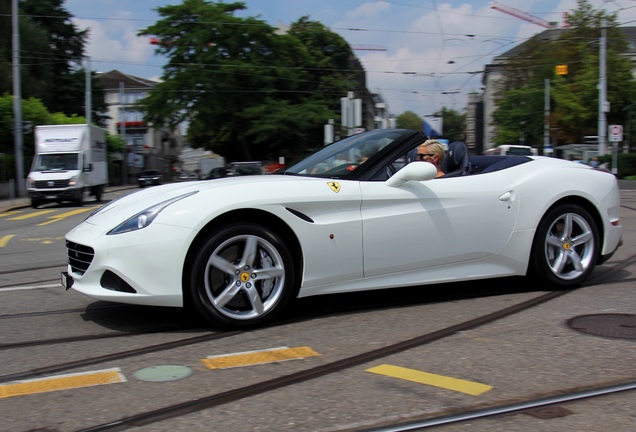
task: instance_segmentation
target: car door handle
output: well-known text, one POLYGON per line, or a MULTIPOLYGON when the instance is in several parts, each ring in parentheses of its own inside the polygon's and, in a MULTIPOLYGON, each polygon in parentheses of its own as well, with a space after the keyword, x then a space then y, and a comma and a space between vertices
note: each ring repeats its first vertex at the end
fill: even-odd
POLYGON ((500 201, 508 202, 512 200, 512 193, 509 191, 501 195, 499 198, 500 201))

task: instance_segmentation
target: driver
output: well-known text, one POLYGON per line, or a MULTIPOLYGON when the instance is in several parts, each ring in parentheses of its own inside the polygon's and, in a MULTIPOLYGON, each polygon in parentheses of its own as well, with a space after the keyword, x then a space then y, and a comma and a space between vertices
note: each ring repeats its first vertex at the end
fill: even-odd
POLYGON ((427 140, 419 146, 416 156, 416 161, 423 161, 431 163, 436 167, 437 171, 436 178, 444 176, 445 174, 441 167, 445 156, 445 151, 443 145, 436 140, 431 139, 427 140))

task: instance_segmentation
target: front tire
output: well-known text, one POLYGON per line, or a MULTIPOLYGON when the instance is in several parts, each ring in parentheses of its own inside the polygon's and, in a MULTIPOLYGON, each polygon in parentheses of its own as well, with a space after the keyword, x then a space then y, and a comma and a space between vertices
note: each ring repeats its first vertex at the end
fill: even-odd
POLYGON ((76 204, 78 207, 82 207, 84 202, 84 193, 83 189, 79 189, 77 198, 76 199, 76 204))
POLYGON ((581 284, 592 272, 598 259, 600 244, 598 229, 590 213, 581 206, 574 204, 561 204, 550 210, 543 218, 535 235, 531 259, 531 274, 540 282, 546 283, 557 289, 566 289, 575 287, 581 284))
POLYGON ((290 299, 294 290, 294 274, 293 261, 288 249, 281 238, 270 229, 251 223, 236 223, 221 228, 211 235, 202 245, 192 267, 190 281, 190 296, 198 312, 206 319, 216 325, 226 328, 247 328, 265 324, 274 320, 283 310, 290 299))

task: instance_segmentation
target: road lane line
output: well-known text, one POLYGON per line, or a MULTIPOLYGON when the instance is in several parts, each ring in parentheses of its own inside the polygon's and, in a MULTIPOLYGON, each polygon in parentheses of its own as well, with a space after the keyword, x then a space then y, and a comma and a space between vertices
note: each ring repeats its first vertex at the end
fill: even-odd
POLYGON ((37 226, 42 226, 57 222, 68 217, 83 213, 94 210, 99 206, 95 206, 93 207, 86 207, 70 211, 64 213, 51 216, 48 217, 49 221, 37 224, 37 226))
POLYGON ((62 286, 60 282, 56 283, 36 285, 14 286, 4 287, 0 287, 0 292, 5 291, 28 290, 36 289, 51 288, 62 288, 62 286))
POLYGON ((12 238, 16 236, 14 235, 7 235, 1 238, 0 239, 0 248, 1 248, 5 247, 12 238))
POLYGON ((320 355, 308 347, 299 347, 295 348, 281 347, 269 349, 214 356, 209 356, 205 359, 201 360, 204 365, 210 369, 222 369, 236 367, 240 367, 268 363, 306 358, 320 355))
POLYGON ((11 382, 0 385, 0 398, 5 398, 40 393, 79 388, 93 386, 125 382, 127 381, 125 377, 118 368, 104 370, 71 374, 28 380, 11 382))
POLYGON ((7 217, 22 213, 24 212, 22 211, 8 211, 6 212, 0 212, 0 217, 7 217))
POLYGON ((57 210, 42 210, 42 211, 24 214, 25 215, 23 215, 5 219, 8 220, 12 220, 10 221, 18 220, 22 220, 31 218, 54 212, 57 210))
POLYGON ((407 368, 385 364, 365 370, 369 372, 405 380, 460 392, 476 396, 491 390, 494 387, 484 384, 425 372, 407 368))

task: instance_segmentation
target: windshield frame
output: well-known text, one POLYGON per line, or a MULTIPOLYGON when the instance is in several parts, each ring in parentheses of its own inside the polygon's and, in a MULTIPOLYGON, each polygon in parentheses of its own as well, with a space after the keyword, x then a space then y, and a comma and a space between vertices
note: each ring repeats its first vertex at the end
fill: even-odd
POLYGON ((347 137, 324 147, 300 161, 285 167, 274 174, 277 174, 324 178, 351 179, 357 178, 383 163, 387 156, 400 151, 407 140, 412 147, 412 140, 422 142, 427 138, 421 131, 402 129, 379 129, 347 137), (328 171, 320 172, 319 168, 324 164, 328 166, 328 171), (345 159, 337 159, 340 155, 344 155, 345 159))
POLYGON ((63 171, 76 171, 80 169, 79 152, 52 152, 48 153, 41 153, 36 155, 33 160, 31 171, 38 172, 63 171))

